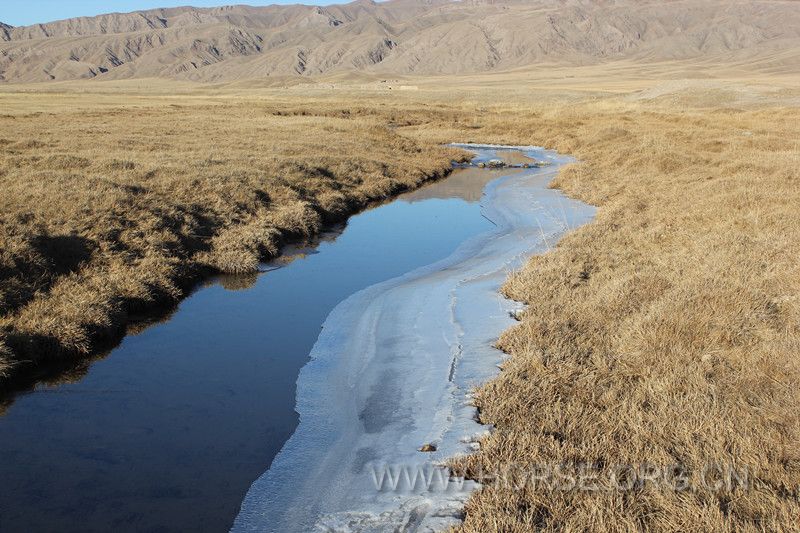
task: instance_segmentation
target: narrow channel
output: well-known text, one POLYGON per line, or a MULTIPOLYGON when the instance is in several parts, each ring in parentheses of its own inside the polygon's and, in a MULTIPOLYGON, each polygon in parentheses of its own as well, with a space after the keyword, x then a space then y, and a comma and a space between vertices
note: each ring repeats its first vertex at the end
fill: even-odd
POLYGON ((168 319, 126 337, 119 346, 84 372, 56 382, 42 383, 12 399, 0 414, 0 531, 224 531, 231 527, 249 487, 268 467, 297 427, 296 382, 327 317, 337 304, 358 291, 447 258, 465 242, 494 228, 479 204, 486 184, 513 171, 470 168, 456 171, 448 178, 352 217, 342 230, 328 234, 313 246, 289 249, 286 259, 267 265, 260 276, 215 278, 194 293, 168 319))
POLYGON ((491 166, 494 158, 518 159, 527 156, 550 165, 504 175, 485 186, 480 212, 493 226, 466 239, 446 258, 369 287, 348 297, 331 312, 298 380, 297 405, 301 423, 266 472, 251 486, 233 528, 234 532, 311 532, 445 531, 461 519, 464 501, 478 484, 454 477, 442 464, 457 454, 471 453, 487 428, 480 425, 470 397, 472 389, 496 376, 504 355, 493 346, 501 332, 515 323, 512 315, 520 305, 503 298, 498 291, 505 278, 532 254, 545 252, 571 229, 590 220, 595 210, 548 187, 559 166, 570 159, 535 148, 513 150, 508 147, 467 146, 491 166))

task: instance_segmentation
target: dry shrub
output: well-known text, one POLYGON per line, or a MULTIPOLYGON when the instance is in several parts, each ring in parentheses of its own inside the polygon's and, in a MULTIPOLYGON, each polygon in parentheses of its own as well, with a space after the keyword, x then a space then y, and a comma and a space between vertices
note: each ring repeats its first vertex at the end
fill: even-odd
POLYGON ((111 160, 103 162, 101 168, 104 170, 112 171, 133 170, 136 168, 136 164, 131 161, 112 159, 111 160))
POLYGON ((353 206, 354 201, 339 191, 325 191, 318 196, 319 208, 327 220, 337 220, 341 218, 351 211, 353 206))
POLYGON ((306 202, 298 201, 291 203, 282 205, 268 215, 270 225, 292 235, 307 237, 316 234, 319 230, 321 226, 321 220, 319 215, 313 207, 306 202))

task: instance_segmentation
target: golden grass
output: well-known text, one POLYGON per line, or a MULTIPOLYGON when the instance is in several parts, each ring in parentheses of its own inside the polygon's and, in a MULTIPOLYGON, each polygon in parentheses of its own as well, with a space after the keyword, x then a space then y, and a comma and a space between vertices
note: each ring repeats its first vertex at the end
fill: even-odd
POLYGON ((48 111, 36 111, 41 99, 9 95, 0 122, 0 316, 0 373, 5 374, 45 360, 90 354, 120 334, 129 317, 180 297, 194 278, 209 272, 243 273, 256 270, 260 259, 277 254, 282 242, 314 235, 324 223, 340 219, 363 206, 447 173, 455 151, 422 144, 398 135, 375 117, 350 117, 348 109, 327 107, 317 113, 267 103, 197 103, 187 107, 156 99, 147 106, 125 106, 119 97, 116 108, 92 110, 94 97, 51 96, 47 99, 48 111), (53 104, 60 99, 65 103, 60 111, 53 104))
MULTIPOLYGON (((529 304, 520 324, 503 335, 498 344, 511 355, 499 378, 481 388, 477 396, 482 420, 496 428, 477 454, 456 461, 471 476, 500 471, 506 466, 589 465, 601 472, 616 464, 683 465, 693 476, 708 463, 747 469, 750 489, 711 490, 696 483, 683 492, 648 483, 628 491, 518 490, 491 481, 469 501, 463 531, 672 531, 797 530, 800 513, 799 327, 800 251, 800 115, 796 90, 764 91, 740 84, 697 88, 683 82, 672 88, 629 94, 615 78, 611 94, 579 84, 580 92, 531 91, 520 85, 505 88, 498 102, 494 90, 501 80, 475 80, 468 90, 424 85, 420 91, 402 93, 256 89, 234 101, 211 88, 186 97, 186 107, 171 107, 168 100, 139 98, 142 108, 114 107, 115 94, 102 95, 104 110, 87 115, 80 109, 94 97, 51 96, 44 116, 22 111, 0 119, 4 142, 0 166, 3 195, 3 302, 19 301, 2 319, 7 332, 44 335, 74 349, 85 349, 92 332, 120 313, 118 302, 148 302, 160 294, 179 295, 174 279, 200 267, 237 271, 251 269, 260 254, 276 252, 280 235, 313 233, 324 220, 443 172, 452 154, 436 147, 441 142, 464 141, 539 144, 577 156, 582 162, 562 171, 554 185, 600 208, 596 220, 566 237, 554 251, 534 259, 503 287, 507 295, 529 304), (42 246, 64 246, 56 237, 79 237, 56 275, 42 246), (51 102, 69 97, 71 111, 61 111, 51 102)), ((42 106, 41 96, 5 95, 16 106, 42 106)))
POLYGON ((535 258, 503 287, 508 296, 529 304, 520 325, 503 334, 498 345, 511 355, 499 378, 478 391, 481 420, 498 428, 482 445, 481 452, 458 463, 473 475, 502 472, 504 467, 537 472, 564 464, 574 472, 583 466, 599 478, 597 491, 548 489, 541 482, 536 490, 491 483, 470 501, 463 531, 740 531, 796 531, 800 524, 800 261, 800 108, 757 109, 713 107, 690 109, 664 104, 645 105, 611 100, 543 111, 533 120, 524 119, 529 110, 508 108, 515 122, 505 131, 490 125, 491 138, 540 143, 575 155, 584 161, 563 171, 553 185, 600 208, 596 221, 568 236, 552 253, 535 258), (646 483, 631 490, 617 490, 610 473, 617 465, 644 465, 664 469, 679 464, 690 478, 690 490, 672 491, 662 484, 646 483), (749 476, 749 490, 735 485, 717 490, 702 478, 713 469, 715 464, 749 476))

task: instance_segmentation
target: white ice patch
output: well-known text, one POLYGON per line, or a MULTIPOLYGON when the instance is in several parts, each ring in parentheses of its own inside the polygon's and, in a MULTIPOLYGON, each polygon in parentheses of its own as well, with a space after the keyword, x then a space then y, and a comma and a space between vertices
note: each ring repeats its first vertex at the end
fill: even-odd
POLYGON ((502 282, 532 254, 545 252, 568 230, 589 221, 595 210, 546 187, 566 159, 535 147, 509 147, 486 145, 458 145, 476 152, 478 157, 494 157, 496 150, 520 149, 537 159, 550 156, 556 165, 499 178, 485 187, 481 213, 497 225, 491 230, 465 241, 449 258, 355 293, 332 310, 298 380, 297 405, 301 423, 268 470, 250 487, 232 531, 284 532, 331 531, 439 531, 459 522, 466 497, 479 486, 475 483, 451 477, 441 463, 454 455, 474 452, 479 435, 488 429, 477 423, 471 390, 495 376, 505 355, 492 346, 502 331, 515 323, 513 316, 521 305, 505 299, 497 292, 502 282), (436 452, 424 453, 417 450, 426 443, 436 446, 436 452))

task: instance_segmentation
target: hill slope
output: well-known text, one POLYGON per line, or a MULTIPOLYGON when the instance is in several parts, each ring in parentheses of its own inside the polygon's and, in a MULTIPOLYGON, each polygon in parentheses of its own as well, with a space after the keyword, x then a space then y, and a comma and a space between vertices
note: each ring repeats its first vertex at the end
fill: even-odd
POLYGON ((796 1, 764 0, 733 2, 726 0, 663 1, 637 0, 496 0, 451 1, 447 0, 396 0, 378 3, 363 0, 344 5, 320 7, 295 5, 258 7, 236 6, 202 9, 185 7, 86 17, 24 27, 0 26, 0 81, 31 82, 99 77, 107 79, 158 77, 210 81, 272 76, 311 76, 337 72, 364 71, 376 74, 443 74, 499 71, 546 63, 584 65, 624 59, 646 62, 693 59, 757 65, 758 70, 786 71, 800 64, 796 53, 786 54, 800 48, 800 10, 796 1))

